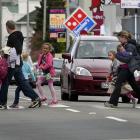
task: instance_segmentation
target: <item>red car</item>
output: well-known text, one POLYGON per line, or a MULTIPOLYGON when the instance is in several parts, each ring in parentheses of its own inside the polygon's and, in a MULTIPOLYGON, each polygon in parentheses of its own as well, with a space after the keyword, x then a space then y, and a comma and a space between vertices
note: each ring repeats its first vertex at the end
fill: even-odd
POLYGON ((116 52, 116 48, 119 43, 117 37, 113 36, 87 36, 83 35, 83 36, 78 37, 74 42, 68 53, 61 54, 64 59, 63 63, 60 77, 61 83, 61 99, 64 100, 77 101, 78 99, 78 95, 107 95, 106 90, 107 92, 108 86, 106 83, 106 76, 108 75, 111 63, 111 62, 108 58, 108 52, 111 50, 115 50, 116 52))

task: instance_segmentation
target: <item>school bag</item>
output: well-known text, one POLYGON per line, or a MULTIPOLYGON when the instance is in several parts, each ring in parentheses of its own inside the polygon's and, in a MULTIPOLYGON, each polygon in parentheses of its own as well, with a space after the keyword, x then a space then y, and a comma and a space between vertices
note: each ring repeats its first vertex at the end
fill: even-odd
POLYGON ((2 57, 0 57, 0 80, 4 80, 6 78, 8 71, 8 64, 6 58, 2 57))

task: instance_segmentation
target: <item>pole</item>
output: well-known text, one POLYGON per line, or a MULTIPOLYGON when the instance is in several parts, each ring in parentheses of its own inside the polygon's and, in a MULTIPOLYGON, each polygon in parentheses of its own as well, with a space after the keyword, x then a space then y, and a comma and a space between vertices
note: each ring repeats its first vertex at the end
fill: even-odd
POLYGON ((137 42, 137 12, 138 12, 136 8, 135 10, 135 39, 137 42))
POLYGON ((0 0, 0 50, 2 47, 2 0, 0 0))
POLYGON ((30 22, 29 19, 30 19, 29 14, 29 0, 27 0, 27 34, 26 47, 26 52, 28 50, 29 44, 29 25, 30 27, 29 22, 30 22))
POLYGON ((43 19, 43 40, 45 40, 46 32, 46 11, 47 5, 46 7, 47 3, 47 0, 44 0, 44 8, 43 12, 44 10, 43 19))
MULTIPOLYGON (((66 49, 67 51, 70 45, 70 40, 69 31, 67 29, 66 34, 66 49)), ((69 0, 67 0, 66 3, 67 3, 66 6, 66 17, 68 18, 70 14, 69 0)))

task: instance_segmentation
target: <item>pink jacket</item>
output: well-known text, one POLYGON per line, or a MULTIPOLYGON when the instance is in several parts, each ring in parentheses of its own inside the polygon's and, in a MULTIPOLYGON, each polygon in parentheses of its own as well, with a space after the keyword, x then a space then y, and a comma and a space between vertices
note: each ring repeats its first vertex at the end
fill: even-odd
POLYGON ((46 63, 45 64, 41 64, 43 54, 41 53, 38 58, 38 63, 39 69, 41 65, 43 71, 44 70, 49 69, 50 71, 50 73, 52 77, 55 75, 55 70, 53 66, 53 57, 51 53, 46 54, 46 63))

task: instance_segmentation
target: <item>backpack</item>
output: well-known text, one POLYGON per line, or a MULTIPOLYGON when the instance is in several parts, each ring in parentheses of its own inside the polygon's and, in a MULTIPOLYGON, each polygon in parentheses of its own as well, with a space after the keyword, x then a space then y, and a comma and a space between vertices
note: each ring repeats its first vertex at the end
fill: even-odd
POLYGON ((7 61, 4 57, 0 57, 0 80, 4 80, 6 78, 8 71, 8 65, 7 61))

